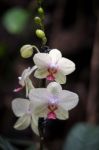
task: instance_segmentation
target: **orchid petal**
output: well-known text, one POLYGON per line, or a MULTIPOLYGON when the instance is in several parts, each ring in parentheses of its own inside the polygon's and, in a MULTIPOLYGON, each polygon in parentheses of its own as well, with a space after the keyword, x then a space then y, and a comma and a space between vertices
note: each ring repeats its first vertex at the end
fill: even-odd
POLYGON ((36 69, 37 69, 37 66, 36 65, 32 67, 29 72, 28 76, 30 76, 32 72, 36 69))
POLYGON ((33 66, 32 68, 28 67, 28 68, 24 70, 21 76, 22 77, 18 77, 19 81, 19 83, 21 86, 25 86, 26 79, 27 81, 29 77, 34 70, 37 69, 37 66, 33 66))
POLYGON ((52 64, 56 64, 62 57, 62 56, 61 52, 57 49, 52 49, 49 53, 49 57, 50 55, 52 62, 51 60, 52 64))
POLYGON ((60 84, 55 82, 53 82, 49 83, 49 85, 47 86, 47 90, 53 95, 56 96, 60 95, 59 94, 62 90, 62 88, 60 84))
POLYGON ((27 99, 17 98, 13 100, 12 103, 12 109, 15 115, 18 117, 22 116, 28 111, 29 105, 30 104, 28 100, 27 99))
POLYGON ((66 90, 63 90, 60 94, 59 98, 60 100, 58 103, 59 106, 63 108, 63 109, 68 111, 69 110, 70 110, 75 107, 78 103, 78 101, 79 99, 77 94, 66 90))
POLYGON ((39 105, 39 106, 35 108, 34 113, 37 118, 38 118, 42 117, 47 118, 48 110, 48 104, 44 104, 46 105, 39 105))
POLYGON ((29 98, 32 102, 34 104, 34 108, 35 107, 39 106, 43 104, 43 105, 47 104, 49 96, 49 95, 48 91, 44 88, 40 88, 36 89, 32 89, 29 94, 29 98))
POLYGON ((65 75, 67 75, 71 73, 75 70, 75 64, 70 60, 66 58, 61 58, 58 63, 59 70, 65 75))
POLYGON ((25 82, 26 86, 26 97, 30 96, 29 95, 30 90, 34 88, 34 87, 31 80, 28 78, 27 78, 25 82))
POLYGON ((65 120, 69 118, 69 112, 59 106, 58 107, 58 108, 55 112, 57 118, 61 120, 65 120))
POLYGON ((29 115, 25 115, 21 117, 17 120, 17 121, 14 126, 15 129, 19 130, 23 130, 27 128, 30 124, 31 119, 29 115))
POLYGON ((34 115, 32 115, 31 123, 31 127, 33 131, 36 135, 39 135, 38 126, 38 120, 37 118, 36 120, 34 115))
POLYGON ((25 81, 28 76, 29 76, 30 68, 29 66, 28 68, 23 71, 21 77, 18 77, 19 81, 19 83, 21 86, 25 86, 25 81))
POLYGON ((24 70, 21 76, 23 80, 25 80, 27 76, 31 75, 29 73, 31 69, 30 68, 29 66, 28 68, 24 70))
POLYGON ((39 53, 35 54, 33 58, 34 62, 37 66, 39 68, 45 68, 46 66, 46 69, 49 65, 51 61, 51 59, 48 54, 44 53, 39 53))
POLYGON ((47 69, 37 69, 34 74, 35 77, 40 79, 45 78, 47 77, 49 73, 48 73, 47 69))
POLYGON ((48 110, 47 105, 40 105, 37 107, 35 107, 33 112, 31 125, 32 129, 34 132, 35 133, 38 135, 39 135, 38 126, 38 122, 39 118, 44 117, 42 118, 47 118, 48 110))
POLYGON ((53 76, 55 76, 55 81, 61 84, 65 84, 66 82, 66 76, 61 72, 59 72, 53 76))
POLYGON ((19 84, 23 87, 25 86, 25 81, 23 79, 23 78, 19 80, 19 84))
POLYGON ((38 135, 39 135, 38 126, 38 122, 39 118, 43 117, 46 118, 47 118, 48 110, 47 105, 40 105, 36 107, 34 107, 32 116, 32 120, 31 125, 32 129, 34 132, 35 133, 38 135))

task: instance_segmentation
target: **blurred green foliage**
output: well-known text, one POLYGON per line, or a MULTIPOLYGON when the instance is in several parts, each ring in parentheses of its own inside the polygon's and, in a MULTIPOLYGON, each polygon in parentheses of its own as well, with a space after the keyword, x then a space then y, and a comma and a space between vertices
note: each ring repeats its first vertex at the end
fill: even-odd
POLYGON ((5 44, 1 43, 0 44, 0 58, 3 58, 5 55, 7 51, 5 44))
POLYGON ((5 138, 0 137, 0 150, 19 150, 17 149, 10 144, 5 138))
POLYGON ((14 34, 18 34, 22 32, 25 28, 30 15, 29 11, 26 10, 21 8, 11 8, 13 9, 9 9, 3 16, 2 21, 4 26, 9 33, 14 34))
POLYGON ((16 145, 18 147, 26 147, 25 150, 36 150, 36 147, 34 143, 33 144, 29 144, 32 142, 19 140, 8 139, 4 138, 5 137, 0 136, 0 150, 20 150, 20 148, 17 148, 13 146, 14 145, 16 145), (13 143, 13 145, 12 144, 10 143, 13 143), (9 141, 10 141, 10 142, 9 143, 9 141))
POLYGON ((83 124, 79 124, 74 127, 71 131, 67 138, 66 143, 65 142, 64 149, 62 150, 99 150, 99 127, 90 125, 91 124, 85 124, 81 123, 83 124))

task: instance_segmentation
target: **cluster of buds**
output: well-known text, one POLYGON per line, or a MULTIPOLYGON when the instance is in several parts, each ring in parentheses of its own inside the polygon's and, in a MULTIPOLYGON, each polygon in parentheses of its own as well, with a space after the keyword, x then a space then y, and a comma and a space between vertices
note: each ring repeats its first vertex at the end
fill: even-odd
POLYGON ((38 14, 34 19, 35 24, 38 26, 38 29, 36 29, 36 33, 35 31, 37 37, 42 40, 42 45, 45 45, 47 41, 47 40, 44 27, 44 19, 45 13, 44 15, 44 10, 41 6, 42 0, 38 0, 38 4, 39 6, 37 10, 38 14))

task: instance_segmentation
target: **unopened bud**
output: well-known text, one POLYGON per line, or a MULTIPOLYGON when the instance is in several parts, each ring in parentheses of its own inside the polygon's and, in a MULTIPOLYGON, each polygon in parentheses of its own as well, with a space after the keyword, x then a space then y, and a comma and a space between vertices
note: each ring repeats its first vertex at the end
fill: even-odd
POLYGON ((24 58, 28 58, 32 56, 33 52, 33 50, 32 45, 25 45, 21 47, 20 52, 21 56, 24 58))
POLYGON ((45 35, 44 31, 40 29, 37 29, 36 32, 37 37, 43 39, 44 39, 45 35))
POLYGON ((38 12, 40 15, 44 15, 44 10, 41 6, 39 9, 38 7, 38 12))
POLYGON ((34 20, 36 24, 41 24, 41 20, 40 17, 35 17, 34 20))

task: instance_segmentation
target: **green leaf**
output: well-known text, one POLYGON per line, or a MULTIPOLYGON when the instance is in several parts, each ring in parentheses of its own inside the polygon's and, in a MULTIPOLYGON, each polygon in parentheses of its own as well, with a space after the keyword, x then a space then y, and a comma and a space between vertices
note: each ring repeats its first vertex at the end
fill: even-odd
POLYGON ((66 143, 65 142, 64 149, 62 150, 99 150, 99 127, 90 125, 91 124, 85 124, 81 123, 83 124, 79 124, 74 127, 71 131, 67 138, 66 143))
POLYGON ((3 24, 7 31, 11 33, 12 34, 18 34, 24 30, 25 28, 30 15, 29 16, 29 12, 27 10, 20 8, 13 8, 9 10, 8 10, 4 15, 2 19, 3 24))
POLYGON ((19 150, 15 148, 14 148, 7 140, 1 137, 0 138, 0 150, 19 150))
POLYGON ((25 150, 36 150, 35 145, 32 145, 25 150))

